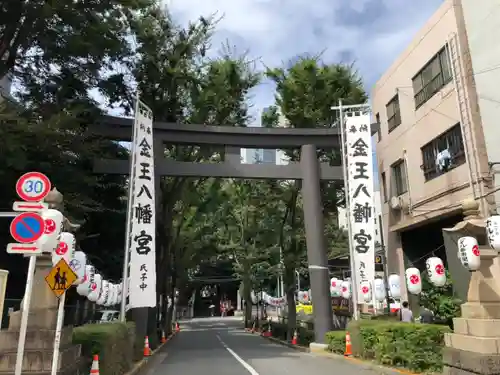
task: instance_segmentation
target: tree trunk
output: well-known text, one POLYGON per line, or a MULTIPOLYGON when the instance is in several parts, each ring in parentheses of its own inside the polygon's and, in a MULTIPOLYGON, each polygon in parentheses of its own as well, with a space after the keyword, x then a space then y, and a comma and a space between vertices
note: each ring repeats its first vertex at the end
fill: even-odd
POLYGON ((252 318, 252 307, 253 307, 251 295, 251 284, 248 275, 243 275, 243 297, 245 304, 245 313, 244 317, 245 327, 249 328, 252 318))
POLYGON ((294 332, 297 326, 297 318, 295 300, 295 292, 296 288, 295 286, 296 282, 295 277, 295 267, 288 267, 285 263, 284 272, 284 284, 286 292, 287 306, 288 306, 287 313, 287 339, 293 337, 294 332))

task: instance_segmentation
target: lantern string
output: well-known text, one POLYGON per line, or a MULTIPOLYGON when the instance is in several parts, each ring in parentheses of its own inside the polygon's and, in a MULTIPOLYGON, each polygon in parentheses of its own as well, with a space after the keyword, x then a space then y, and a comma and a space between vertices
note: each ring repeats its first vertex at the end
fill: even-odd
POLYGON ((429 255, 434 256, 435 252, 439 250, 444 247, 444 244, 441 245, 429 252, 425 254, 419 258, 416 259, 409 262, 412 267, 413 265, 429 255))

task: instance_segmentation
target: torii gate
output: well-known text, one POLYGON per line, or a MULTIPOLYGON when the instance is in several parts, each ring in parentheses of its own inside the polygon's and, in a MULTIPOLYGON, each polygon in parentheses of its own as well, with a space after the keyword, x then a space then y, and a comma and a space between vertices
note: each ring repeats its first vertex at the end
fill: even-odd
MULTIPOLYGON (((329 274, 324 231, 323 212, 320 189, 320 180, 344 180, 343 166, 331 166, 326 163, 319 163, 317 157, 317 148, 340 148, 340 128, 276 128, 194 125, 158 122, 153 122, 154 150, 164 150, 164 143, 174 144, 220 146, 224 146, 224 158, 222 163, 199 163, 168 160, 163 157, 163 152, 155 151, 156 195, 160 195, 159 181, 161 176, 206 177, 256 179, 269 179, 302 180, 302 191, 306 236, 307 254, 312 294, 314 298, 314 330, 317 343, 324 343, 325 334, 332 329, 332 310, 329 287, 329 274), (300 162, 286 165, 254 164, 241 164, 240 148, 273 149, 301 149, 300 162)), ((97 122, 89 126, 89 132, 118 141, 131 141, 132 133, 133 119, 104 116, 97 122)), ((129 161, 121 160, 99 159, 94 162, 94 173, 128 175, 130 170, 129 161)), ((140 334, 147 332, 147 323, 142 327, 136 327, 140 334)), ((373 124, 372 135, 377 131, 377 125, 373 124)))

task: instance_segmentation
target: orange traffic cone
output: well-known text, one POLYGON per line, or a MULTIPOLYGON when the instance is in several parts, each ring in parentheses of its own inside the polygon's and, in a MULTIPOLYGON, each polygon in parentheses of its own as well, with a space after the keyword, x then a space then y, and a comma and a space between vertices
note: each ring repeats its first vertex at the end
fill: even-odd
POLYGON ((166 343, 167 341, 166 334, 165 336, 165 332, 163 329, 162 332, 161 343, 166 343))
POLYGON ((295 329, 293 338, 292 339, 291 344, 293 345, 297 345, 298 338, 298 334, 296 329, 295 329))
POLYGON ((176 332, 180 332, 180 326, 178 322, 176 322, 176 324, 175 328, 176 332))
POLYGON ((99 375, 99 358, 97 354, 96 353, 93 357, 93 359, 90 371, 90 375, 99 375))
POLYGON ((351 356, 352 354, 352 347, 351 340, 349 332, 346 332, 346 336, 345 340, 346 344, 344 356, 351 356))
POLYGON ((265 337, 270 337, 272 336, 272 332, 271 323, 269 320, 268 324, 268 328, 267 331, 266 331, 261 334, 265 337))
POLYGON ((144 349, 143 353, 144 357, 147 357, 151 355, 149 344, 149 341, 148 336, 145 336, 144 349))

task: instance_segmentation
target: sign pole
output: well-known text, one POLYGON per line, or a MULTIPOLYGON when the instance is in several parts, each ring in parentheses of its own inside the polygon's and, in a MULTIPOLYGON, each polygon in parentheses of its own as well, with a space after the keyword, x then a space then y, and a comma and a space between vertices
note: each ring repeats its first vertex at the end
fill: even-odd
MULTIPOLYGON (((130 255, 129 253, 131 244, 130 240, 131 230, 131 221, 133 218, 133 187, 132 189, 134 174, 134 160, 136 137, 136 122, 134 119, 134 126, 130 156, 130 171, 128 185, 128 196, 126 218, 125 245, 123 260, 122 287, 122 300, 120 306, 120 322, 126 322, 126 310, 128 291, 128 282, 129 276, 128 271, 130 255)), ((139 110, 139 94, 137 94, 134 114, 136 118, 139 110)))
POLYGON ((59 300, 58 313, 57 318, 56 329, 54 341, 54 349, 52 363, 51 371, 51 375, 56 375, 58 370, 58 365, 59 353, 61 334, 64 319, 64 315, 65 299, 66 293, 63 293, 59 300))
POLYGON ((351 277, 352 292, 353 312, 354 321, 359 319, 358 300, 358 291, 359 287, 356 276, 354 260, 354 249, 352 239, 352 232, 350 216, 349 184, 348 183, 347 154, 345 147, 345 135, 344 116, 342 100, 339 100, 339 107, 332 107, 332 109, 338 109, 339 111, 340 129, 342 150, 341 154, 343 167, 344 181, 344 191, 348 218, 347 222, 349 241, 349 245, 351 277))
POLYGON ((28 321, 30 305, 31 297, 33 286, 33 282, 36 263, 36 256, 32 255, 29 260, 28 272, 27 276, 26 287, 23 301, 21 323, 18 344, 16 362, 15 371, 15 375, 22 375, 22 369, 25 343, 28 321))

